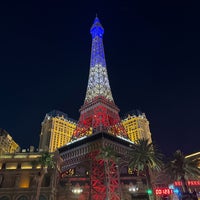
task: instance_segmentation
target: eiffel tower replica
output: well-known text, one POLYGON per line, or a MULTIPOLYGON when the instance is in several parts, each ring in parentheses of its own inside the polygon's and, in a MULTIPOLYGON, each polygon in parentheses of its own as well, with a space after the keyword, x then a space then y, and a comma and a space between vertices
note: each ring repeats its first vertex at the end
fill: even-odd
POLYGON ((126 131, 120 122, 119 111, 118 107, 115 104, 113 99, 108 77, 105 58, 104 51, 103 42, 103 38, 104 30, 98 18, 96 17, 92 26, 90 30, 92 37, 92 44, 90 65, 90 69, 87 90, 85 100, 83 105, 80 110, 80 118, 72 139, 76 139, 90 134, 105 131, 114 135, 118 136, 127 137, 126 131))
MULTIPOLYGON (((115 104, 113 99, 108 77, 104 51, 103 42, 103 38, 104 30, 97 16, 90 30, 92 37, 91 59, 90 62, 90 69, 87 90, 85 100, 83 105, 80 109, 80 117, 70 143, 58 149, 59 154, 63 161, 61 165, 61 182, 67 184, 70 191, 74 191, 75 199, 86 200, 120 200, 125 199, 125 195, 128 191, 123 192, 121 184, 129 182, 133 179, 128 172, 128 164, 129 160, 128 155, 133 144, 128 138, 127 134, 120 120, 118 107, 115 104), (110 159, 113 154, 115 158, 110 159), (108 155, 112 150, 112 155, 108 155)), ((67 199, 73 199, 69 195, 67 199)))

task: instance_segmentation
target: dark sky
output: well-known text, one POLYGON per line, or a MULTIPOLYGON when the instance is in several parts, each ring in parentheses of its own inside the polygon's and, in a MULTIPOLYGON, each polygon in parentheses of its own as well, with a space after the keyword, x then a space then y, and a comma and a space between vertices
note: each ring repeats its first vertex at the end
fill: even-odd
POLYGON ((77 120, 79 116, 79 108, 83 103, 86 91, 89 68, 91 41, 89 30, 97 13, 100 20, 105 30, 104 39, 104 44, 109 78, 112 91, 115 102, 121 110, 120 115, 122 116, 130 110, 139 109, 145 113, 149 121, 153 139, 165 154, 171 154, 177 149, 181 149, 185 154, 192 153, 200 150, 199 146, 200 122, 200 72, 200 17, 199 6, 192 1, 176 1, 172 0, 162 1, 137 0, 77 1, 56 0, 40 1, 16 1, 1 1, 0 6, 0 90, 1 97, 0 104, 0 127, 8 131, 22 148, 27 148, 31 145, 38 146, 41 127, 45 114, 54 109, 60 110, 77 120))

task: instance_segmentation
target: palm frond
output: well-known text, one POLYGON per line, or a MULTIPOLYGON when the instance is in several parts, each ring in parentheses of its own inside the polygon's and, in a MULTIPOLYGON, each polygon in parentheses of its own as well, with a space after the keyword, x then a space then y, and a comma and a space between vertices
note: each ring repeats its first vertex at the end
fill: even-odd
POLYGON ((42 167, 54 167, 54 161, 52 155, 48 152, 44 152, 41 156, 38 161, 39 165, 40 163, 42 167))
POLYGON ((159 171, 160 171, 163 165, 162 159, 163 157, 163 155, 159 152, 157 146, 152 143, 148 143, 150 142, 146 139, 141 139, 137 141, 133 147, 133 149, 130 156, 131 158, 129 165, 129 167, 134 168, 140 171, 142 171, 147 167, 154 170, 159 171))
POLYGON ((114 161, 117 161, 118 158, 113 148, 109 146, 105 146, 101 148, 99 155, 96 156, 97 160, 101 159, 105 161, 112 161, 110 160, 114 161))
POLYGON ((173 154, 173 158, 167 162, 167 163, 164 170, 165 170, 166 174, 170 177, 171 181, 177 181, 175 180, 185 179, 187 180, 192 178, 197 179, 200 177, 200 169, 198 168, 199 162, 197 159, 190 158, 186 158, 183 153, 179 150, 178 150, 173 154))

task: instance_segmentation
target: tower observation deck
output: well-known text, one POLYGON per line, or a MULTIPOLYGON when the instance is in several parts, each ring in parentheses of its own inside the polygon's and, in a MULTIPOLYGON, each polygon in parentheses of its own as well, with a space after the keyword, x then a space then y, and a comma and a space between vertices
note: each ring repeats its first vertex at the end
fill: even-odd
POLYGON ((115 104, 113 99, 108 77, 105 56, 104 52, 103 39, 104 30, 102 26, 98 17, 96 17, 90 31, 92 38, 91 56, 90 63, 90 67, 88 83, 84 104, 80 109, 80 117, 72 138, 73 140, 81 137, 86 136, 92 133, 93 134, 103 131, 114 135, 123 137, 127 139, 127 134, 123 126, 120 121, 119 113, 119 109, 115 104))

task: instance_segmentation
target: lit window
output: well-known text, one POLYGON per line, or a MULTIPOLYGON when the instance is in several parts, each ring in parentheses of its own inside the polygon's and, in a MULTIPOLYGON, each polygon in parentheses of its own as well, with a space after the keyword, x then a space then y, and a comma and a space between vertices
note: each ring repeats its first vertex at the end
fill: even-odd
POLYGON ((6 165, 6 169, 10 170, 17 169, 17 163, 7 163, 6 165))
POLYGON ((21 164, 21 169, 32 169, 32 166, 30 162, 25 162, 21 164))
POLYGON ((29 188, 30 180, 29 174, 27 171, 26 173, 22 173, 19 181, 19 188, 29 188))

